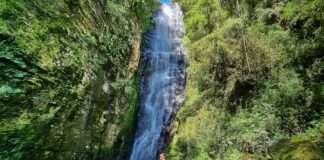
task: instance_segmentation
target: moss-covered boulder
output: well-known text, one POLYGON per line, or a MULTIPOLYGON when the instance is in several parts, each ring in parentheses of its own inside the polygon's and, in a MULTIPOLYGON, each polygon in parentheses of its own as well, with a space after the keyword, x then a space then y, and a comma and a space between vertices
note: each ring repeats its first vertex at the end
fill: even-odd
POLYGON ((280 141, 277 145, 276 143, 271 150, 273 159, 290 160, 319 160, 324 157, 323 151, 321 150, 320 145, 323 145, 323 143, 319 143, 311 141, 305 140, 299 137, 294 137, 288 140, 284 140, 280 141))

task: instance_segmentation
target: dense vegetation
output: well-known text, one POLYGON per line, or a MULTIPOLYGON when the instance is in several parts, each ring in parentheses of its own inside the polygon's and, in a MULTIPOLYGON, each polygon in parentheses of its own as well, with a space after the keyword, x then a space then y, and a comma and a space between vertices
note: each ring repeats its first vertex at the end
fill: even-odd
POLYGON ((324 144, 324 122, 323 118, 324 110, 324 44, 324 0, 227 0, 179 0, 184 13, 186 34, 185 41, 188 50, 189 60, 186 104, 179 112, 174 126, 178 127, 170 143, 166 147, 167 159, 195 159, 199 160, 214 159, 234 160, 241 159, 290 159, 307 160, 323 158, 324 144))
MULTIPOLYGON (((170 129, 171 138, 164 150, 168 159, 195 159, 199 160, 214 159, 230 160, 247 159, 279 159, 316 160, 324 157, 324 73, 324 0, 178 0, 184 13, 186 34, 185 41, 189 59, 186 103, 179 112, 175 121, 171 126, 178 130, 170 129)), ((159 5, 158 0, 0 0, 0 159, 126 159, 134 132, 137 95, 136 86, 136 72, 140 50, 142 35, 152 25, 151 20, 159 5)))
POLYGON ((139 46, 142 35, 151 25, 152 16, 156 11, 159 3, 155 0, 36 0, 0 0, 0 159, 96 159, 114 157, 114 159, 124 159, 130 145, 131 137, 134 127, 135 108, 137 96, 134 74, 139 56, 139 46))

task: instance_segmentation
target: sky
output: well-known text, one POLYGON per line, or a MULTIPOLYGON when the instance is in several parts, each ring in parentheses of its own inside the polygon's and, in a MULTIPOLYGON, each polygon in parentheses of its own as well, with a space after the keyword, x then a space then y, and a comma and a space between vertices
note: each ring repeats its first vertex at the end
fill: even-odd
POLYGON ((169 0, 159 0, 163 3, 169 3, 171 1, 169 0))

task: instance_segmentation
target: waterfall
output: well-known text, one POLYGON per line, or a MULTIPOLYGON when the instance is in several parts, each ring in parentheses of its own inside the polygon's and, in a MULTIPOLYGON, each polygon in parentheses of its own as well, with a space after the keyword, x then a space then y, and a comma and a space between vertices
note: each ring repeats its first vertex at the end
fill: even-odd
POLYGON ((168 4, 162 4, 160 11, 157 14, 154 19, 155 27, 148 36, 148 47, 142 54, 141 62, 143 75, 140 80, 140 101, 138 113, 138 122, 133 146, 130 158, 132 160, 152 160, 157 159, 159 153, 163 145, 165 138, 164 132, 166 127, 171 123, 177 111, 182 104, 184 99, 185 81, 185 56, 184 56, 182 39, 184 34, 183 19, 183 15, 179 6, 177 3, 172 3, 168 4))

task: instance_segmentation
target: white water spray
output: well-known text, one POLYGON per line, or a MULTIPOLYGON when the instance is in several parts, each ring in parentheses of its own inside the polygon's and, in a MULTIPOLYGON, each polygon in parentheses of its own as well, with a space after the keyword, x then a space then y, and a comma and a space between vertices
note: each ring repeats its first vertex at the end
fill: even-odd
POLYGON ((149 36, 149 47, 143 54, 142 58, 143 64, 142 68, 145 75, 142 76, 140 83, 140 102, 138 116, 138 123, 134 142, 130 158, 132 160, 152 160, 157 159, 158 153, 162 146, 164 141, 163 132, 164 127, 170 123, 174 117, 177 111, 182 104, 184 99, 185 81, 185 60, 183 52, 183 48, 182 39, 184 34, 183 19, 183 15, 179 6, 177 3, 165 4, 161 5, 161 10, 154 19, 156 26, 149 36))

